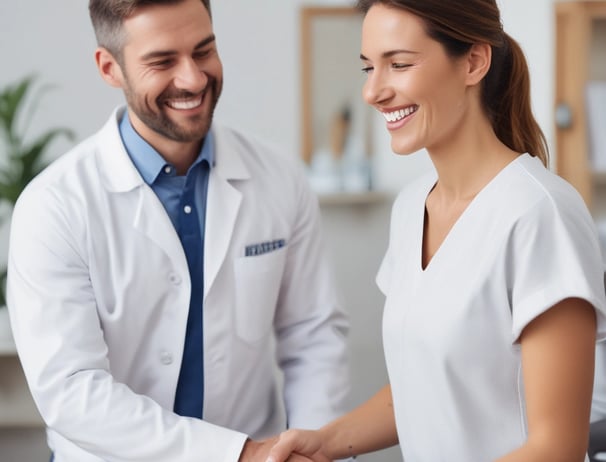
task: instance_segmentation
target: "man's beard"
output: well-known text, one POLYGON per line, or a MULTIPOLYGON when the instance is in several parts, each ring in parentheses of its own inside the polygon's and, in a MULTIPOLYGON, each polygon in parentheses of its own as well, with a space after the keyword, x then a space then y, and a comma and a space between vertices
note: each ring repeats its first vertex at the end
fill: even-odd
POLYGON ((151 130, 168 139, 179 142, 191 142, 198 141, 204 138, 210 129, 214 112, 221 92, 221 83, 214 79, 210 79, 204 91, 202 104, 205 104, 204 98, 212 98, 208 111, 189 118, 192 123, 185 127, 172 120, 167 111, 166 101, 172 99, 189 99, 201 96, 189 92, 172 89, 166 90, 155 99, 155 110, 150 103, 144 96, 140 96, 133 90, 133 86, 127 80, 127 86, 124 90, 126 99, 129 107, 142 122, 151 130))

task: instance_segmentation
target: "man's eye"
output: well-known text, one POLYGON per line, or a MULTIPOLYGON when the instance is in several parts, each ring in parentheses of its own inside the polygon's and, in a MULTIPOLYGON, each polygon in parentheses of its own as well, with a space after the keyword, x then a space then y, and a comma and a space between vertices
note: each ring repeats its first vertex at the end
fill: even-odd
POLYGON ((203 59, 207 57, 210 53, 210 50, 205 50, 207 51, 201 51, 194 54, 193 57, 195 59, 203 59))
POLYGON ((171 60, 162 60, 160 61, 155 61, 150 63, 150 66, 156 68, 163 68, 167 67, 171 64, 171 60))

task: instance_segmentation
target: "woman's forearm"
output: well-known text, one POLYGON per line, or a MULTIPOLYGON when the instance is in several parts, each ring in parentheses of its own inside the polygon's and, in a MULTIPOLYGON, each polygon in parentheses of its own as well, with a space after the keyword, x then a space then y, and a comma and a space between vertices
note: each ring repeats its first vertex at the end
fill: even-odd
POLYGON ((331 459, 341 459, 382 449, 398 444, 398 438, 396 429, 391 389, 390 385, 386 385, 374 396, 351 412, 328 424, 320 430, 323 442, 323 452, 331 459))

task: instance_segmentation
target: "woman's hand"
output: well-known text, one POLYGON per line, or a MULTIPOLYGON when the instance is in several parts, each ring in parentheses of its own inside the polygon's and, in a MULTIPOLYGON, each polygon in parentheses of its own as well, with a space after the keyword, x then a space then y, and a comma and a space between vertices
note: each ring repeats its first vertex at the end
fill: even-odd
POLYGON ((332 462, 322 451, 322 439, 320 431, 300 430, 289 430, 279 435, 278 440, 270 450, 268 455, 267 462, 282 462, 291 461, 290 456, 296 454, 305 456, 315 462, 332 462))

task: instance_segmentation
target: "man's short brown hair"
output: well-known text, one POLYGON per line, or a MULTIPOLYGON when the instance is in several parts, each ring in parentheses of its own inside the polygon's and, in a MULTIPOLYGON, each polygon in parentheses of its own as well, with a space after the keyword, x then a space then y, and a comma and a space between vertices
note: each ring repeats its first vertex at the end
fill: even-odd
MULTIPOLYGON (((180 3, 185 0, 89 0, 89 13, 92 22, 98 45, 105 48, 117 59, 121 61, 122 52, 125 42, 125 33, 123 27, 124 20, 131 16, 137 9, 145 6, 156 5, 167 5, 180 3)), ((210 15, 211 11, 210 6, 210 0, 201 0, 210 15)))

